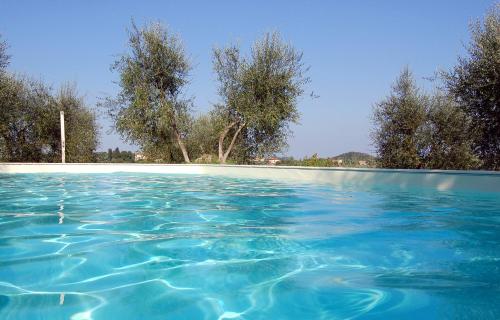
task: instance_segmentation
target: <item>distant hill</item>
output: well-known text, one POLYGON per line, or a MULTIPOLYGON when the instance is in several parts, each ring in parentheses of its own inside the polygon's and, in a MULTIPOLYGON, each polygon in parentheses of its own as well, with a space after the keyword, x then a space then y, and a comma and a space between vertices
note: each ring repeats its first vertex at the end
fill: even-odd
POLYGON ((360 152, 346 152, 331 158, 336 160, 341 159, 344 161, 348 162, 367 161, 373 161, 377 158, 369 154, 360 152))

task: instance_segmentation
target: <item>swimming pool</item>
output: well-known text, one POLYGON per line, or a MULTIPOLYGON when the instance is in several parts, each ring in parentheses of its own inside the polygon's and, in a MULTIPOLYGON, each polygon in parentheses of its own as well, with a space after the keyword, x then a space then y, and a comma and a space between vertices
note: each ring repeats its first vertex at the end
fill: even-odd
POLYGON ((422 187, 402 188, 380 185, 358 187, 284 182, 199 175, 170 175, 138 173, 114 173, 107 174, 0 174, 0 319, 341 319, 450 319, 463 318, 498 319, 500 315, 500 199, 499 193, 443 190, 422 187))

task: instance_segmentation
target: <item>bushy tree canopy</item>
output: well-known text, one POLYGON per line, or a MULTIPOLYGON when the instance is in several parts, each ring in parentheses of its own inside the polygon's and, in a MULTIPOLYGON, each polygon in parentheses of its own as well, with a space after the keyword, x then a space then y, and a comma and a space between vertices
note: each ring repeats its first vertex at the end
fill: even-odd
POLYGON ((59 111, 64 111, 65 116, 66 156, 66 161, 71 162, 91 162, 95 161, 95 151, 99 143, 99 129, 97 124, 95 112, 94 112, 86 106, 83 97, 78 94, 76 86, 67 84, 63 86, 55 97, 55 103, 52 110, 50 111, 52 127, 58 129, 52 132, 51 140, 58 142, 55 148, 60 154, 60 137, 59 126, 53 126, 58 123, 59 111))
POLYGON ((193 159, 204 157, 211 157, 217 153, 218 143, 218 136, 221 129, 222 131, 222 125, 223 121, 216 112, 212 111, 202 115, 193 120, 189 132, 187 142, 189 152, 193 159))
POLYGON ((474 150, 483 163, 483 168, 498 170, 500 166, 500 4, 497 4, 487 15, 483 22, 477 22, 471 26, 472 40, 468 48, 469 56, 459 58, 458 63, 445 77, 447 88, 459 105, 471 118, 474 131, 470 134, 474 136, 474 150))
POLYGON ((7 66, 8 66, 10 57, 7 52, 7 50, 8 46, 6 41, 4 40, 2 40, 2 36, 0 34, 0 73, 4 71, 7 66))
POLYGON ((61 156, 59 110, 65 111, 66 135, 66 161, 71 162, 92 162, 94 158, 94 152, 98 143, 98 130, 94 113, 85 106, 82 98, 78 96, 75 88, 70 86, 63 87, 59 93, 54 96, 49 88, 41 82, 27 78, 6 74, 0 77, 0 161, 31 162, 60 162, 61 156))
POLYGON ((98 129, 94 112, 85 106, 83 98, 78 95, 75 86, 65 85, 55 96, 50 88, 41 81, 34 80, 27 77, 10 74, 4 70, 10 58, 7 52, 7 43, 0 40, 0 161, 31 162, 59 162, 61 158, 60 129, 59 111, 65 111, 66 135, 66 161, 71 162, 90 162, 95 160, 94 152, 98 144, 98 129))
POLYGON ((186 127, 190 120, 188 112, 190 102, 182 99, 182 92, 188 81, 189 72, 191 68, 180 39, 158 23, 149 24, 140 29, 133 22, 129 35, 129 41, 130 51, 120 57, 112 67, 120 73, 120 79, 119 83, 121 90, 117 98, 107 100, 110 113, 115 122, 115 128, 127 141, 140 145, 144 152, 151 158, 159 158, 169 161, 178 161, 183 158, 185 162, 189 162, 189 157, 183 141, 186 135, 186 127))
POLYGON ((418 168, 422 166, 419 151, 420 132, 426 120, 426 106, 425 97, 420 94, 412 75, 408 68, 405 68, 393 86, 391 94, 387 98, 375 105, 373 115, 373 119, 375 126, 373 137, 381 166, 388 168, 418 168))
POLYGON ((429 99, 429 106, 426 123, 421 136, 422 140, 420 143, 423 167, 433 169, 470 169, 477 168, 480 163, 473 153, 472 146, 474 137, 471 130, 472 126, 470 117, 461 109, 457 105, 448 95, 437 93, 429 99))
POLYGON ((458 107, 448 95, 438 92, 431 96, 421 93, 414 80, 410 71, 406 67, 398 78, 389 96, 375 106, 373 116, 375 127, 372 137, 379 157, 380 166, 387 168, 415 168, 442 169, 468 169, 476 167, 478 163, 472 152, 471 122, 470 117, 458 107))
MULTIPOLYGON (((5 74, 0 77, 0 156, 3 161, 28 162, 51 161, 52 150, 46 121, 50 113, 46 111, 51 109, 52 103, 50 93, 47 87, 40 82, 22 77, 17 77, 9 74, 5 74)), ((59 129, 59 124, 56 122, 51 124, 59 129)))
POLYGON ((277 33, 266 33, 262 39, 256 41, 252 47, 250 58, 243 57, 238 46, 232 45, 222 49, 214 49, 214 67, 219 83, 219 93, 223 102, 218 112, 223 115, 226 122, 220 134, 219 141, 219 160, 224 163, 232 151, 239 137, 244 139, 238 148, 247 148, 248 152, 253 155, 271 153, 281 151, 286 144, 286 139, 289 132, 288 127, 290 123, 297 122, 299 115, 297 108, 297 99, 303 94, 304 86, 310 79, 304 75, 307 70, 304 66, 302 60, 302 54, 289 44, 285 43, 277 33))

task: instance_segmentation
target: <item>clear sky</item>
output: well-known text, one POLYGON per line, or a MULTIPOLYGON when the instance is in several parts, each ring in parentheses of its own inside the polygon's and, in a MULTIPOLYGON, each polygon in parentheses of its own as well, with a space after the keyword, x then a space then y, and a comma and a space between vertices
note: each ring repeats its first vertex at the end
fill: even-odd
MULTIPOLYGON (((115 94, 119 88, 115 83, 117 76, 108 69, 117 55, 126 51, 127 38, 126 29, 133 17, 139 25, 146 21, 161 21, 181 36, 194 65, 187 95, 194 96, 197 112, 204 112, 218 100, 211 60, 212 48, 237 40, 245 49, 264 32, 277 30, 297 48, 303 51, 306 64, 311 67, 309 74, 312 81, 308 89, 319 95, 317 99, 304 98, 300 100, 301 124, 293 127, 294 134, 287 154, 300 157, 317 153, 322 156, 329 156, 348 151, 374 152, 369 137, 371 126, 370 115, 373 104, 386 96, 392 83, 402 68, 407 65, 412 69, 420 85, 429 89, 433 86, 425 78, 433 76, 436 71, 450 68, 456 61, 457 55, 464 52, 464 44, 469 40, 468 23, 482 16, 495 1, 476 0, 362 1, 237 1, 43 1, 1 0, 0 5, 0 33, 9 44, 12 57, 10 71, 27 74, 44 80, 56 88, 63 82, 75 82, 91 107, 102 97, 115 94)), ((100 150, 117 146, 123 149, 136 149, 125 145, 117 135, 109 132, 110 120, 101 119, 102 133, 100 150)))

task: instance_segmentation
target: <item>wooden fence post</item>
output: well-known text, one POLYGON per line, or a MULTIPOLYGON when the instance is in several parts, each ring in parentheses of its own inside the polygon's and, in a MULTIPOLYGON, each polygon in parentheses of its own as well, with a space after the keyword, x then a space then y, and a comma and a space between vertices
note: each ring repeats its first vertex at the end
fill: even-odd
POLYGON ((60 129, 61 137, 61 151, 62 163, 65 163, 65 135, 64 116, 64 111, 60 111, 60 125, 61 131, 60 129))

